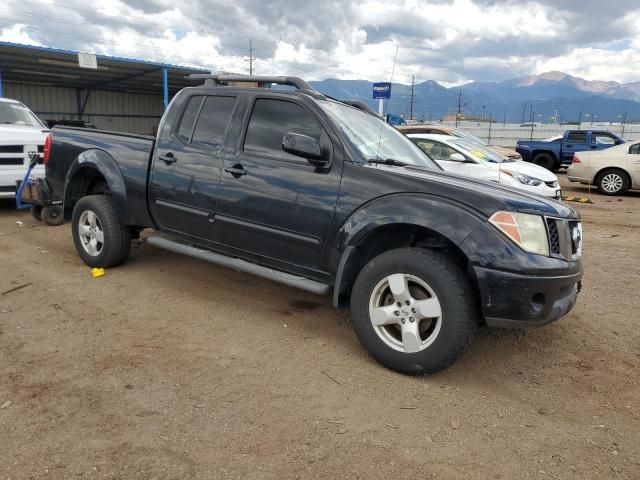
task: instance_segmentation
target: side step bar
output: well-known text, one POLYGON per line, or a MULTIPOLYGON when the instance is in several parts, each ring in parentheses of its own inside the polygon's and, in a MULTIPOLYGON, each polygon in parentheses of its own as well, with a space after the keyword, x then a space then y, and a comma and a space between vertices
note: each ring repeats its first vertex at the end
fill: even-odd
POLYGON ((258 276, 267 279, 278 282, 316 294, 323 295, 329 291, 329 285, 305 278, 251 263, 241 259, 226 256, 214 253, 206 250, 176 242, 160 236, 150 236, 146 240, 149 244, 177 253, 186 255, 213 263, 258 276))

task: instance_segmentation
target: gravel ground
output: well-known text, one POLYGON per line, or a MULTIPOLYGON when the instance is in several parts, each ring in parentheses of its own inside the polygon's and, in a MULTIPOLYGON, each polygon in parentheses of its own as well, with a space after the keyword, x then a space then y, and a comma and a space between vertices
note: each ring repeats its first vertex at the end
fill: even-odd
MULTIPOLYGON (((640 479, 640 267, 640 193, 632 193, 620 198, 593 194, 594 205, 575 204, 585 218, 585 284, 576 308, 559 322, 529 331, 483 330, 466 355, 448 370, 429 377, 405 377, 375 364, 358 344, 346 312, 332 309, 331 300, 143 245, 136 245, 129 262, 94 280, 73 249, 69 224, 50 228, 33 220, 28 212, 15 212, 10 202, 0 202, 0 292, 25 285, 0 297, 0 479, 61 478, 183 479, 188 478, 316 478, 573 479, 640 479)), ((585 188, 568 187, 566 193, 587 193, 585 188)))

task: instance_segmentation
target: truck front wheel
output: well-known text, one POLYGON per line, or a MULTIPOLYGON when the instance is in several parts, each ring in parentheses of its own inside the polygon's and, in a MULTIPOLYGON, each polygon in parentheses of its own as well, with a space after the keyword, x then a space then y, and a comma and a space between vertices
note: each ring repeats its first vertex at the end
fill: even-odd
POLYGON ((447 256, 430 250, 418 248, 401 248, 386 252, 374 258, 362 269, 355 282, 351 298, 352 323, 361 343, 374 359, 390 369, 406 374, 423 374, 434 373, 447 367, 460 357, 475 336, 480 320, 477 296, 469 280, 462 270, 447 256))
POLYGON ((112 267, 124 262, 129 255, 131 242, 131 234, 129 228, 122 225, 108 196, 104 195, 90 195, 80 199, 74 207, 72 218, 72 232, 74 242, 77 252, 84 262, 91 267, 112 267))

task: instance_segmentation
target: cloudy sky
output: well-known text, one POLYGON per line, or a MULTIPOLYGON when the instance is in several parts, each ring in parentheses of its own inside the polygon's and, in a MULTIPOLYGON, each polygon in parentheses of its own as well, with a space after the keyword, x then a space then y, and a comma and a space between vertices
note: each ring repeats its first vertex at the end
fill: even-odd
POLYGON ((291 74, 313 79, 332 78, 386 80, 391 76, 396 48, 398 52, 394 80, 408 83, 414 74, 419 81, 431 79, 448 86, 473 81, 491 81, 555 70, 559 70, 591 80, 640 81, 640 0, 537 0, 528 2, 517 0, 445 0, 423 1, 369 0, 359 1, 245 0, 1 0, 0 5, 0 40, 33 44, 113 55, 149 59, 242 73, 248 70, 249 38, 255 48, 255 71, 259 74, 291 74))

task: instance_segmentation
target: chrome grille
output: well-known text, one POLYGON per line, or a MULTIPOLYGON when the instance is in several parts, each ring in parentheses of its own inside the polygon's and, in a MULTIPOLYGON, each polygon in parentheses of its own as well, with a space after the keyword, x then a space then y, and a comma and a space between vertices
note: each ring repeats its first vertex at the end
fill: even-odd
POLYGON ((21 145, 0 145, 0 153, 23 153, 23 146, 21 145))
POLYGON ((5 158, 0 158, 0 165, 5 165, 3 166, 10 165, 23 165, 24 163, 24 158, 22 157, 3 157, 5 158))
POLYGON ((561 253, 560 242, 558 227, 556 220, 552 219, 547 219, 547 226, 549 235, 549 239, 550 253, 557 255, 561 253))

